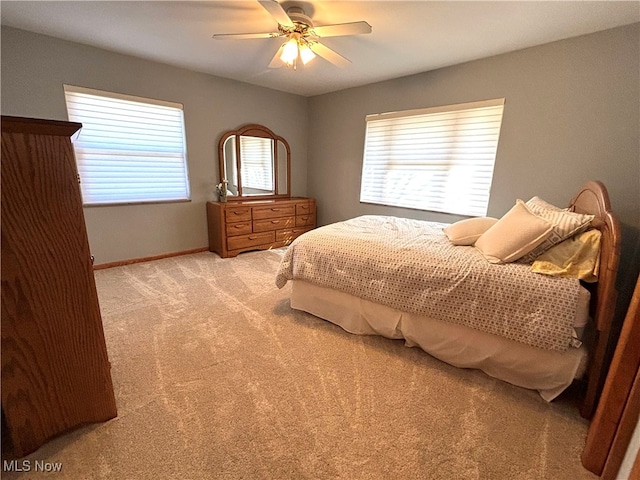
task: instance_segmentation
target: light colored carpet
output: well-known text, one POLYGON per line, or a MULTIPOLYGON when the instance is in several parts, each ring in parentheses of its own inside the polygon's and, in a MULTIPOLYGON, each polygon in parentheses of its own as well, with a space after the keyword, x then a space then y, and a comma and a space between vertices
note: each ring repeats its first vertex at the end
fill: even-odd
POLYGON ((208 252, 97 271, 96 277, 119 414, 116 420, 89 426, 55 439, 27 458, 33 467, 35 460, 63 463, 59 474, 4 473, 2 478, 112 479, 596 479, 579 462, 587 428, 569 396, 548 405, 536 394, 490 378, 477 371, 455 369, 414 348, 406 348, 402 341, 352 335, 325 321, 289 308, 288 287, 278 291, 273 280, 283 250, 245 253, 234 259, 222 259, 208 252))

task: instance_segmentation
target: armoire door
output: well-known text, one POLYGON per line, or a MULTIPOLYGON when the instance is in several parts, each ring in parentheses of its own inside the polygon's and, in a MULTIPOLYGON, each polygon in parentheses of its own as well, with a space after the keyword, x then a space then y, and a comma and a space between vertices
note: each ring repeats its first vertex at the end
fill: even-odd
POLYGON ((84 219, 78 177, 71 137, 82 125, 66 122, 26 119, 2 116, 1 206, 1 343, 2 409, 15 454, 21 456, 32 452, 49 439, 82 424, 104 421, 116 416, 116 406, 84 219))

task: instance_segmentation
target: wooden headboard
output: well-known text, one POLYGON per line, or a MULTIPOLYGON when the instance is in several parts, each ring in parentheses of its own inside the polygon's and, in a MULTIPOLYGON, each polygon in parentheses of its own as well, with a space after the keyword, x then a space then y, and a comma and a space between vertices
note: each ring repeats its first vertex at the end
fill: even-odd
POLYGON ((573 212, 596 215, 591 225, 602 232, 598 281, 591 289, 590 315, 593 319, 596 329, 596 334, 593 348, 589 355, 588 378, 587 390, 580 410, 582 417, 591 418, 595 411, 600 393, 606 377, 608 366, 605 361, 617 299, 616 280, 620 257, 620 241, 621 237, 619 221, 611 209, 609 197, 606 187, 600 181, 587 181, 579 190, 570 203, 569 208, 573 212))

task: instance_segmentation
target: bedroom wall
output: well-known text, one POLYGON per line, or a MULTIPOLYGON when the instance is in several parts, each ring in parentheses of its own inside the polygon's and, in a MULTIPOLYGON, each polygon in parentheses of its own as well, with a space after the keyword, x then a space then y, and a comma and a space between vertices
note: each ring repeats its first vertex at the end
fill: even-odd
POLYGON ((558 205, 566 205, 579 186, 587 179, 601 180, 608 187, 613 207, 623 225, 623 246, 620 283, 625 291, 633 287, 640 267, 640 144, 640 23, 618 28, 424 73, 310 98, 309 106, 308 194, 318 198, 318 220, 321 225, 364 214, 385 214, 437 221, 452 222, 463 217, 421 211, 364 204, 359 203, 361 166, 365 133, 365 116, 369 114, 505 97, 506 101, 490 199, 488 215, 500 217, 513 206, 517 198, 527 199, 536 194, 558 205))
POLYGON ((179 203, 84 208, 91 249, 97 264, 145 257, 206 247, 208 243, 205 210, 205 201, 214 199, 214 187, 219 182, 217 156, 218 141, 223 132, 248 123, 262 123, 289 141, 292 152, 292 194, 306 195, 307 141, 307 98, 297 96, 82 45, 3 26, 1 33, 1 114, 67 120, 63 83, 183 103, 184 107, 189 175, 191 188, 191 202, 179 203))
POLYGON ((184 103, 192 199, 190 203, 85 208, 90 243, 98 264, 204 247, 207 243, 204 202, 213 198, 213 186, 217 183, 216 152, 218 138, 223 131, 250 122, 263 123, 289 140, 292 148, 292 185, 294 194, 317 197, 320 225, 367 213, 390 214, 441 221, 456 221, 459 217, 435 213, 359 204, 360 175, 366 114, 506 96, 505 112, 488 215, 500 216, 510 208, 516 198, 525 198, 537 194, 557 204, 565 204, 582 181, 593 177, 607 184, 614 208, 623 222, 623 270, 636 273, 640 267, 640 215, 639 90, 640 26, 636 24, 425 73, 306 99, 296 96, 10 28, 2 27, 1 114, 66 119, 62 83, 73 84, 184 103))

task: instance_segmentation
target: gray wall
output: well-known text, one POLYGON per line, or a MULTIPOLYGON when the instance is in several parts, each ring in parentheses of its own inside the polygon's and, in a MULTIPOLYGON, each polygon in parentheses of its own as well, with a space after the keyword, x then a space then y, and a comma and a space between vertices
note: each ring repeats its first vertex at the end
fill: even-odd
POLYGON ((218 182, 217 151, 219 138, 226 130, 235 129, 246 123, 261 123, 288 140, 292 151, 292 194, 306 195, 307 161, 307 98, 194 72, 3 26, 1 42, 1 113, 9 115, 67 120, 63 88, 64 83, 80 86, 183 103, 186 129, 188 164, 191 188, 191 202, 183 203, 90 207, 84 209, 91 250, 98 264, 201 248, 208 245, 205 206, 206 201, 214 199, 214 187, 218 182))
POLYGON ((444 214, 364 204, 359 203, 360 179, 365 130, 365 116, 369 114, 505 97, 505 108, 491 192, 488 215, 499 217, 512 207, 516 198, 527 199, 536 194, 557 205, 566 205, 581 184, 588 179, 599 179, 608 187, 613 207, 623 224, 623 256, 621 282, 628 282, 638 272, 640 255, 637 238, 640 227, 640 77, 640 25, 635 24, 598 33, 566 40, 438 70, 310 98, 309 106, 308 194, 319 198, 319 222, 325 224, 364 214, 386 214, 438 221, 450 222, 462 218, 444 214))
POLYGON ((324 224, 367 213, 391 214, 440 221, 454 221, 461 217, 358 203, 366 114, 503 97, 507 98, 488 214, 501 217, 517 199, 538 195, 558 205, 566 204, 583 180, 600 179, 608 187, 614 208, 623 223, 623 247, 622 276, 630 279, 639 268, 640 186, 639 118, 640 114, 640 26, 636 24, 443 69, 307 99, 5 27, 2 32, 2 114, 67 119, 62 84, 66 83, 184 103, 192 199, 191 203, 85 208, 91 247, 98 264, 207 246, 204 202, 213 198, 213 188, 217 181, 217 141, 222 132, 250 122, 263 123, 289 141, 292 148, 292 186, 294 195, 309 195, 318 198, 319 222, 324 224))

